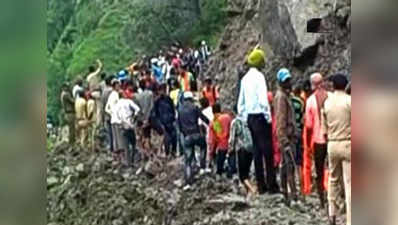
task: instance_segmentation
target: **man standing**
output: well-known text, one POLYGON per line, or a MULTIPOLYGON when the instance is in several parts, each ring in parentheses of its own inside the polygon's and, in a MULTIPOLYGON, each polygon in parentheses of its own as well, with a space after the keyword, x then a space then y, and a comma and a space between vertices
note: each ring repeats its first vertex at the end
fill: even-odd
MULTIPOLYGON (((320 200, 321 206, 323 209, 325 205, 324 194, 325 189, 323 184, 324 178, 325 161, 327 154, 327 147, 326 140, 321 130, 321 108, 323 107, 324 103, 328 96, 328 94, 323 85, 323 78, 320 73, 316 73, 311 76, 311 85, 314 92, 308 99, 306 104, 305 119, 305 133, 306 135, 305 140, 307 152, 310 151, 314 156, 315 165, 316 173, 316 182, 317 190, 320 200)), ((304 169, 304 173, 306 177, 305 182, 307 182, 308 178, 311 179, 311 166, 306 165, 304 169)))
POLYGON ((297 136, 295 160, 297 168, 296 172, 297 176, 299 179, 300 183, 300 187, 302 187, 302 181, 303 173, 302 175, 303 153, 303 144, 302 137, 304 122, 303 124, 304 108, 304 102, 302 98, 300 96, 302 90, 302 86, 300 82, 297 82, 293 87, 292 95, 291 99, 293 108, 294 109, 295 117, 297 132, 297 136))
POLYGON ((291 84, 291 76, 290 71, 284 68, 277 73, 277 79, 279 86, 274 101, 274 107, 276 118, 276 127, 279 144, 282 153, 281 172, 281 182, 283 193, 285 197, 286 204, 290 206, 290 201, 288 189, 288 185, 289 185, 293 199, 297 201, 295 177, 295 159, 297 136, 294 110, 293 109, 290 98, 291 84))
POLYGON ((65 116, 65 120, 68 127, 68 132, 69 136, 68 140, 70 145, 73 145, 75 142, 75 109, 74 104, 75 104, 74 100, 70 91, 70 87, 68 83, 64 83, 62 87, 61 98, 61 103, 63 111, 65 116))
POLYGON ((201 169, 205 169, 206 165, 206 141, 204 136, 200 132, 198 121, 199 118, 207 124, 209 124, 209 120, 207 118, 194 103, 193 96, 192 92, 184 92, 184 101, 178 110, 178 123, 180 130, 183 134, 184 140, 183 139, 185 154, 184 153, 185 161, 185 180, 188 187, 192 184, 193 180, 192 162, 193 162, 195 151, 194 153, 195 146, 199 146, 201 151, 201 155, 200 164, 201 169))
POLYGON ((94 151, 96 147, 95 144, 95 135, 97 127, 96 120, 97 122, 97 115, 96 108, 97 110, 96 102, 91 93, 91 92, 88 91, 86 94, 87 106, 87 113, 88 125, 89 137, 91 146, 91 150, 94 151))
POLYGON ((140 139, 141 143, 141 146, 146 154, 149 154, 152 147, 151 144, 151 131, 150 116, 154 103, 154 99, 153 92, 146 86, 146 82, 145 80, 141 80, 139 84, 140 88, 143 92, 136 94, 134 98, 136 103, 139 105, 140 109, 141 109, 137 119, 139 124, 138 125, 141 131, 140 139))
POLYGON ((264 194, 267 190, 271 193, 276 193, 280 191, 276 179, 273 158, 272 135, 272 122, 270 108, 267 96, 267 87, 264 75, 259 70, 265 66, 265 53, 259 49, 255 49, 250 54, 248 58, 247 63, 250 68, 247 73, 242 79, 238 103, 238 114, 242 116, 246 119, 253 138, 254 146, 254 157, 256 177, 260 194, 264 194), (265 154, 267 177, 267 189, 264 179, 264 167, 263 163, 264 155, 265 154))
POLYGON ((344 183, 347 217, 347 225, 351 225, 351 96, 345 93, 345 89, 348 83, 347 78, 343 75, 334 75, 332 79, 335 92, 325 101, 323 110, 322 119, 323 124, 322 129, 328 142, 329 170, 329 190, 328 195, 329 207, 330 225, 336 225, 337 202, 342 178, 344 183))
POLYGON ((97 60, 97 62, 98 66, 96 70, 94 66, 90 66, 89 69, 89 73, 87 77, 87 81, 89 86, 89 91, 93 93, 96 92, 100 92, 100 85, 101 81, 99 75, 101 71, 103 66, 100 60, 97 60))
POLYGON ((166 156, 170 155, 174 158, 176 156, 177 142, 177 135, 175 126, 174 126, 176 115, 175 109, 173 101, 166 93, 167 88, 166 84, 161 84, 158 89, 159 96, 154 104, 154 110, 156 117, 163 132, 164 136, 164 144, 166 156))
POLYGON ((89 122, 88 123, 87 114, 87 102, 85 98, 85 95, 83 90, 79 90, 76 94, 77 97, 75 102, 76 122, 76 129, 77 137, 80 143, 81 147, 85 147, 87 143, 88 132, 87 130, 89 122))
POLYGON ((124 93, 121 98, 118 102, 115 108, 117 112, 118 117, 121 123, 121 139, 120 148, 124 151, 125 155, 124 164, 129 167, 131 166, 134 161, 136 149, 136 137, 134 129, 135 128, 133 120, 135 116, 139 113, 140 109, 129 97, 128 95, 124 93))
POLYGON ((92 98, 95 102, 94 106, 95 106, 94 110, 96 115, 92 117, 94 118, 93 122, 97 126, 93 126, 94 132, 95 132, 96 127, 100 125, 101 121, 100 119, 101 115, 101 107, 99 107, 101 103, 100 104, 101 92, 101 85, 100 87, 101 81, 100 76, 99 76, 103 66, 100 60, 98 58, 97 62, 98 66, 96 70, 94 66, 89 66, 89 73, 86 79, 88 84, 89 91, 92 98))
POLYGON ((107 140, 110 146, 110 151, 113 152, 113 139, 111 126, 110 119, 110 114, 106 113, 105 108, 108 101, 108 99, 113 89, 111 83, 114 77, 112 76, 110 76, 105 79, 105 87, 102 92, 101 98, 102 112, 104 112, 101 119, 103 120, 103 122, 107 135, 107 140))
POLYGON ((116 79, 115 79, 111 81, 112 87, 112 91, 109 96, 105 107, 105 111, 108 115, 110 119, 111 128, 112 134, 112 146, 113 152, 120 150, 119 147, 120 141, 120 137, 119 126, 121 122, 119 120, 117 114, 116 106, 119 100, 119 96, 120 96, 119 92, 120 88, 120 82, 116 79))
POLYGON ((75 100, 77 98, 77 94, 79 91, 83 91, 84 90, 83 87, 83 80, 80 78, 79 77, 76 81, 74 86, 72 90, 72 95, 75 100))

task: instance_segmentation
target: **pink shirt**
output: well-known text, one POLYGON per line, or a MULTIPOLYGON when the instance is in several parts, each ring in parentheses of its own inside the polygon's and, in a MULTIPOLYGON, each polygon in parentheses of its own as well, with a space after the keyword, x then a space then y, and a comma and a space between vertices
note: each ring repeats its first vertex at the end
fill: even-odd
POLYGON ((325 138, 322 131, 320 110, 318 109, 317 104, 316 98, 314 94, 312 94, 308 99, 306 104, 305 121, 305 127, 308 129, 312 130, 312 143, 323 144, 327 143, 326 142, 325 138))

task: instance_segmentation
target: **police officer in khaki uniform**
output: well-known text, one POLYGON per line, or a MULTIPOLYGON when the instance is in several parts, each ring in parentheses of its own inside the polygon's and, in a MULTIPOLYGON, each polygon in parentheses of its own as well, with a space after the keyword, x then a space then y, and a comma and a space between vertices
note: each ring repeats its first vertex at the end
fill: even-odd
POLYGON ((87 102, 84 95, 84 91, 83 90, 79 90, 76 95, 77 97, 75 102, 76 122, 76 132, 78 140, 81 146, 82 147, 86 146, 87 142, 88 134, 88 127, 89 123, 87 115, 87 102))
POLYGON ((66 123, 68 128, 68 140, 71 145, 75 143, 75 107, 75 103, 74 99, 70 90, 70 86, 68 83, 64 83, 62 87, 61 97, 61 102, 62 108, 65 118, 66 123))

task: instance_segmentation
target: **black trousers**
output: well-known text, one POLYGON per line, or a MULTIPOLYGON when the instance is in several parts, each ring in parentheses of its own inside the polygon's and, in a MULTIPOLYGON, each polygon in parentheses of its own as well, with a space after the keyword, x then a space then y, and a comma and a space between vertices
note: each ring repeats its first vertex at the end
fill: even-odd
POLYGON ((327 144, 319 144, 315 143, 314 146, 314 157, 316 173, 316 181, 318 193, 322 193, 325 191, 323 186, 324 176, 325 162, 327 155, 327 144))
POLYGON ((243 149, 242 149, 238 151, 238 158, 239 176, 240 180, 242 183, 246 180, 249 179, 250 169, 253 159, 253 154, 243 149))
POLYGON ((173 125, 171 126, 164 126, 165 128, 164 140, 165 152, 167 156, 171 153, 174 157, 176 155, 177 143, 177 133, 176 129, 173 125))
POLYGON ((233 174, 235 174, 237 169, 236 168, 236 158, 235 154, 231 154, 228 158, 227 155, 227 150, 219 150, 216 156, 217 168, 217 173, 218 175, 222 175, 225 171, 227 173, 227 177, 230 178, 232 178, 233 174), (227 160, 228 165, 226 169, 225 167, 225 160, 227 160))
POLYGON ((248 119, 248 124, 253 140, 254 147, 253 158, 254 156, 255 170, 256 178, 260 194, 266 192, 268 188, 268 190, 272 192, 278 192, 279 188, 276 181, 276 177, 274 165, 273 151, 272 138, 272 125, 267 122, 263 114, 249 114, 248 119), (265 184, 264 177, 264 158, 265 156, 267 179, 267 185, 265 184))
POLYGON ((125 155, 127 162, 129 166, 133 164, 134 162, 136 150, 136 137, 135 130, 133 129, 123 129, 122 132, 122 134, 126 142, 126 145, 127 149, 125 149, 125 155))

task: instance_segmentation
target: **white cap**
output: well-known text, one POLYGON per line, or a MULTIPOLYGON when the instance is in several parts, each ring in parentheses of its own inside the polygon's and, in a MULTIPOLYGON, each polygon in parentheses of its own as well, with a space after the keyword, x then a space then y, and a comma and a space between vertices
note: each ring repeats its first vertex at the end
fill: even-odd
POLYGON ((184 99, 193 99, 193 93, 188 91, 189 92, 184 92, 184 99))
POLYGON ((111 80, 111 85, 115 85, 116 83, 120 84, 120 81, 118 79, 114 78, 111 80))
POLYGON ((159 60, 156 58, 152 58, 151 61, 152 64, 157 64, 159 60))
POLYGON ((203 40, 201 43, 202 45, 206 45, 206 42, 203 40))

